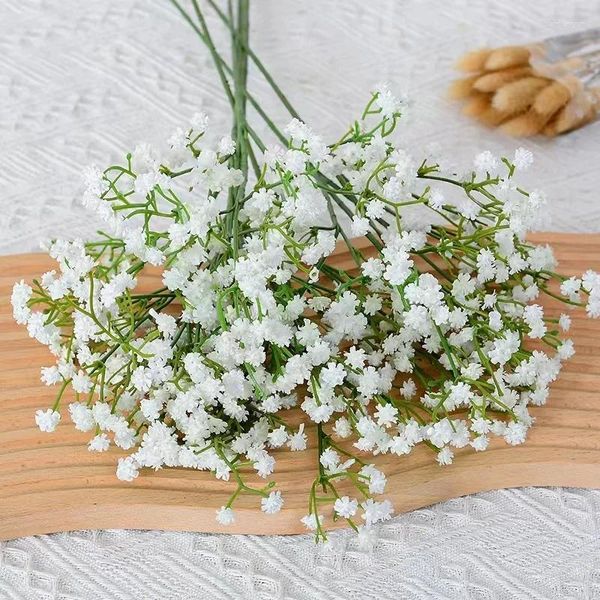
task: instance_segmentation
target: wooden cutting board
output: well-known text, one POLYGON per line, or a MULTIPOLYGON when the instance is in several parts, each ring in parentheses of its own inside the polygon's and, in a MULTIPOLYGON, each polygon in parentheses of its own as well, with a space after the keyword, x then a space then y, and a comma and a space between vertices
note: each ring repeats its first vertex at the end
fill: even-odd
MULTIPOLYGON (((0 257, 0 495, 0 539, 78 529, 121 528, 264 534, 293 534, 305 531, 299 519, 307 513, 308 493, 317 463, 314 435, 309 431, 310 449, 303 453, 278 452, 274 478, 285 497, 284 509, 274 516, 260 513, 256 498, 243 497, 236 505, 236 524, 225 528, 216 522, 215 513, 233 490, 233 484, 217 481, 209 474, 181 469, 145 470, 132 484, 119 481, 114 474, 119 453, 116 449, 100 454, 87 451, 89 435, 75 431, 65 409, 58 430, 51 434, 39 432, 34 422, 34 410, 51 406, 56 389, 43 386, 39 380, 39 367, 53 363, 49 352, 28 337, 25 329, 13 322, 9 296, 15 279, 29 280, 54 267, 48 256, 33 254, 0 257)), ((546 406, 531 409, 537 420, 525 445, 512 447, 496 439, 485 453, 476 453, 469 448, 457 451, 454 465, 439 467, 431 451, 421 446, 407 457, 383 456, 373 460, 388 476, 387 496, 400 513, 466 494, 502 488, 528 486, 565 486, 600 488, 600 320, 589 320, 580 309, 574 312, 571 333, 576 345, 576 356, 567 362, 546 406)), ((560 262, 561 273, 578 274, 589 268, 600 270, 600 235, 538 234, 531 240, 551 243, 560 262)), ((349 256, 340 250, 333 259, 337 265, 349 264, 349 256)), ((549 314, 560 314, 556 303, 545 302, 549 314)), ((345 525, 326 520, 327 527, 345 525)))

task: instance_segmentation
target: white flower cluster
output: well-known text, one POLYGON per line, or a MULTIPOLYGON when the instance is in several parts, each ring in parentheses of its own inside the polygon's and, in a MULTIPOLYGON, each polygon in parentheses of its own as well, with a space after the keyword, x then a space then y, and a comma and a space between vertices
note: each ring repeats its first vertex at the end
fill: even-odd
POLYGON ((533 421, 528 406, 543 404, 564 360, 574 353, 572 341, 560 339, 559 330, 569 330, 570 317, 548 318, 538 300, 545 294, 563 298, 569 305, 586 305, 589 316, 600 316, 600 275, 590 272, 570 280, 557 275, 551 249, 526 243, 524 236, 543 213, 544 195, 524 192, 513 179, 532 162, 531 153, 520 148, 511 162, 485 152, 475 158, 473 171, 465 179, 413 157, 389 139, 403 104, 384 89, 374 95, 363 118, 338 143, 328 146, 298 119, 288 125, 289 148, 268 148, 251 179, 231 162, 236 143, 224 137, 214 146, 204 142, 208 119, 199 114, 190 129, 175 132, 163 156, 147 146, 138 146, 124 164, 87 172, 84 202, 104 222, 106 233, 95 242, 53 241, 48 250, 59 266, 32 284, 16 283, 12 297, 15 319, 56 356, 56 365, 42 369, 43 383, 61 387, 54 408, 36 413, 36 423, 44 432, 56 429, 69 385, 76 397, 67 408, 76 429, 92 432, 89 451, 104 452, 113 444, 131 454, 118 460, 117 477, 130 482, 142 468, 182 467, 210 471, 219 479, 235 481, 235 491, 216 516, 221 524, 234 522, 233 502, 241 492, 258 495, 263 513, 277 513, 285 501, 272 482, 250 483, 269 478, 275 470, 274 449, 305 450, 309 429, 317 435, 320 451, 305 524, 323 538, 323 498, 331 498, 334 518, 345 518, 354 527, 359 510, 366 528, 393 515, 391 502, 372 499, 385 491, 386 477, 363 457, 380 454, 406 455, 421 443, 435 451, 439 465, 451 464, 456 448, 486 449, 493 434, 512 444, 522 444, 533 421), (346 269, 330 258, 343 239, 354 264, 346 269), (150 290, 138 276, 158 266, 163 283, 150 290), (297 405, 305 421, 298 428, 288 425, 287 412, 297 405), (349 243, 350 236, 366 235, 372 244, 369 249, 349 243), (342 479, 353 485, 358 497, 338 493, 342 479), (351 224, 346 233, 339 215, 351 224))

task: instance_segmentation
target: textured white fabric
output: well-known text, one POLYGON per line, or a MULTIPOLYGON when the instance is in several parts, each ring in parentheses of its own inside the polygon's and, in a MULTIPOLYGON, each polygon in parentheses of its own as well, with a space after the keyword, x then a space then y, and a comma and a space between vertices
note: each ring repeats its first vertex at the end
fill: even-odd
MULTIPOLYGON (((0 599, 71 599, 130 600, 226 598, 310 599, 315 598, 535 598, 600 598, 600 492, 553 489, 524 489, 481 494, 451 501, 396 518, 381 528, 379 540, 372 549, 360 549, 350 533, 335 533, 332 549, 315 548, 311 536, 266 537, 118 531, 84 532, 26 538, 0 544, 0 599)), ((52 235, 90 235, 96 227, 78 203, 79 171, 92 161, 102 165, 121 156, 139 141, 159 142, 201 106, 210 113, 216 129, 227 126, 227 107, 206 51, 165 0, 23 0, 0 0, 0 253, 32 251, 52 235)), ((467 164, 478 150, 509 151, 516 143, 461 117, 458 108, 444 98, 454 58, 466 49, 485 44, 525 41, 600 24, 600 0, 542 1, 331 0, 327 1, 255 0, 252 13, 252 38, 256 49, 309 123, 330 139, 339 133, 365 101, 367 87, 384 79, 416 100, 405 143, 418 157, 418 148, 435 141, 467 164)), ((599 188, 600 122, 558 140, 527 141, 537 158, 529 179, 549 192, 554 230, 600 231, 600 195, 599 188)), ((253 72, 250 85, 281 124, 286 115, 268 96, 267 87, 253 72)))

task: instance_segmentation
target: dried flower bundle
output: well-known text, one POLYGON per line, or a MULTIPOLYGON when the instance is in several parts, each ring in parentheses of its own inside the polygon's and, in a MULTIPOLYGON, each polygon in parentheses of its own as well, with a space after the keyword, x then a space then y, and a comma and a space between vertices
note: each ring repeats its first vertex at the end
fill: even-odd
POLYGON ((549 39, 529 46, 508 46, 500 48, 476 50, 468 53, 459 59, 456 66, 460 70, 472 73, 468 77, 454 81, 450 88, 450 97, 467 101, 462 112, 491 127, 499 127, 507 134, 519 137, 526 137, 538 134, 553 136, 577 129, 595 120, 600 109, 600 30, 595 29, 549 39))

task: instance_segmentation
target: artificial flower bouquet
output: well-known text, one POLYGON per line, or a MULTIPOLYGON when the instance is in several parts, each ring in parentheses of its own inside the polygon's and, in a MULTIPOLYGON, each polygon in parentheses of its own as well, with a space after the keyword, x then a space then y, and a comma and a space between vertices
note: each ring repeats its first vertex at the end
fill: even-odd
POLYGON ((569 330, 570 317, 548 318, 538 302, 545 294, 562 300, 567 308, 584 307, 591 318, 600 316, 600 275, 590 271, 575 279, 558 276, 551 247, 531 245, 525 237, 544 214, 545 194, 521 188, 518 175, 532 164, 532 153, 521 148, 510 158, 499 159, 485 151, 459 172, 432 153, 407 152, 395 134, 406 103, 382 85, 371 95, 362 114, 335 143, 327 143, 302 122, 248 44, 248 2, 240 0, 230 16, 208 2, 232 33, 233 63, 230 67, 216 50, 198 2, 191 13, 173 2, 211 51, 234 114, 233 135, 214 136, 203 113, 174 133, 161 151, 139 144, 120 164, 87 170, 83 201, 102 225, 96 240, 54 240, 46 248, 59 267, 34 281, 16 283, 12 298, 15 319, 52 352, 57 363, 42 369, 42 382, 58 388, 54 405, 35 414, 41 430, 51 432, 67 413, 77 430, 90 432, 89 451, 103 452, 113 445, 127 452, 116 464, 116 477, 131 482, 144 469, 171 467, 206 470, 231 483, 231 494, 215 517, 224 525, 235 521, 235 503, 240 494, 254 494, 263 513, 279 512, 286 500, 277 489, 274 450, 305 451, 309 429, 316 437, 315 483, 306 492, 306 527, 325 540, 325 519, 345 519, 352 528, 365 530, 394 514, 390 501, 374 499, 385 491, 386 477, 368 458, 382 453, 403 457, 419 444, 427 445, 440 466, 451 464, 456 447, 485 451, 491 436, 502 436, 508 444, 522 444, 533 421, 528 407, 546 403, 549 386, 575 348, 561 333, 569 330), (248 57, 255 62, 294 117, 283 132, 259 109, 278 139, 277 144, 264 144, 246 118, 247 102, 257 105, 246 85, 248 57), (352 264, 338 266, 329 258, 342 245, 352 264), (138 285, 148 271, 161 275, 155 288, 138 285))

